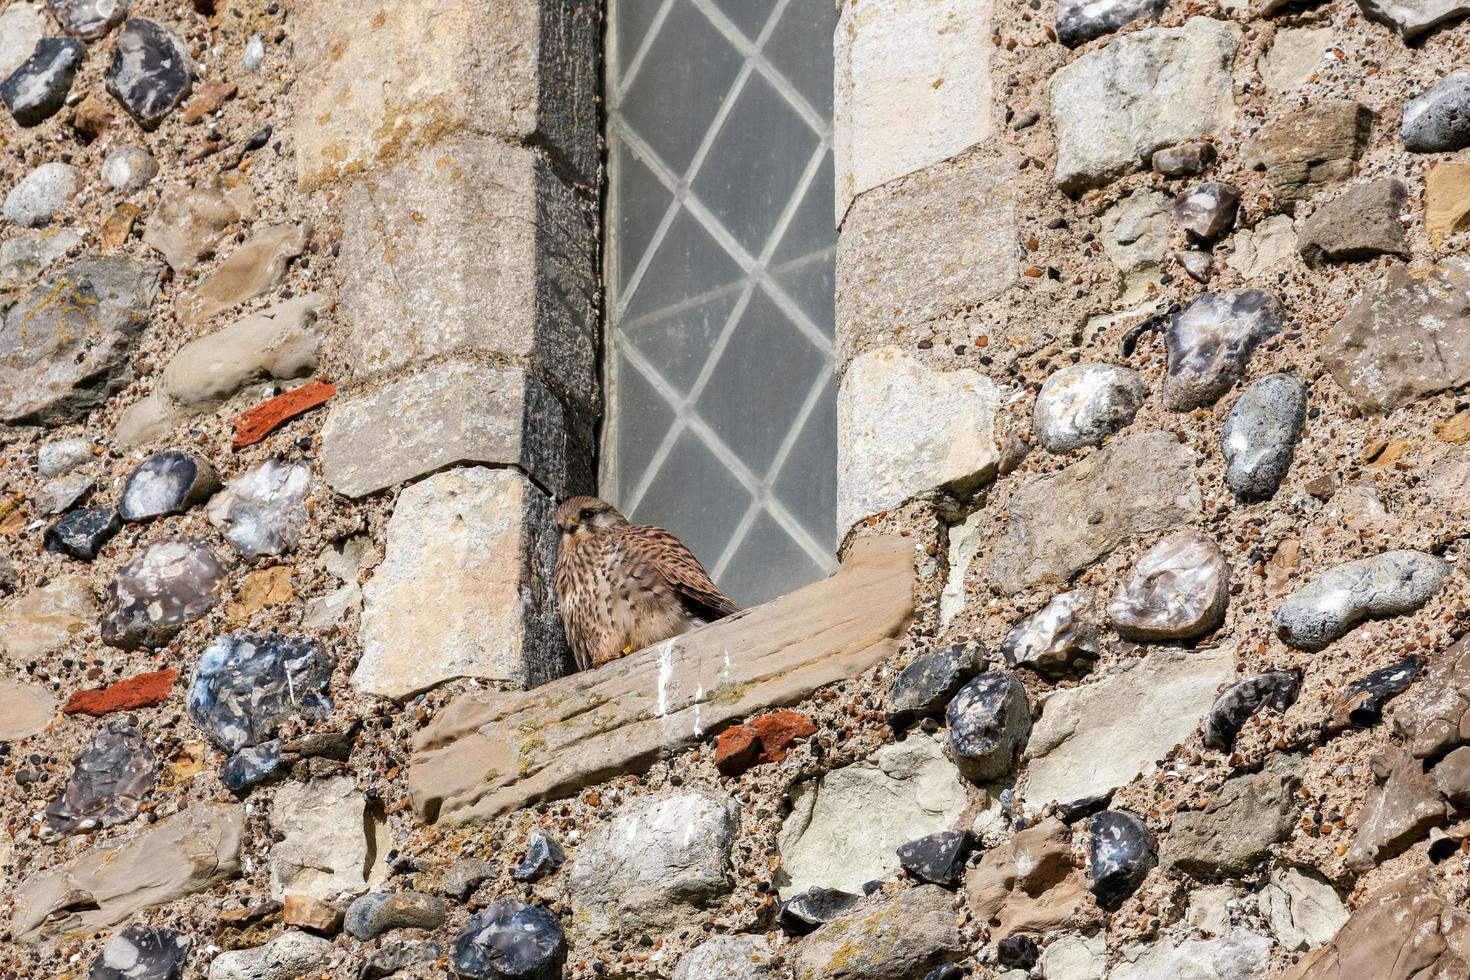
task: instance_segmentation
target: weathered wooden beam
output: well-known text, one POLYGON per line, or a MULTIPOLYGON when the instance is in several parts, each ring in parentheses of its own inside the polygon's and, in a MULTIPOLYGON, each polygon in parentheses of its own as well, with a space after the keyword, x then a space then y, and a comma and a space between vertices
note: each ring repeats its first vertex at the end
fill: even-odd
POLYGON ((416 812, 427 822, 487 819, 534 802, 562 797, 614 775, 646 770, 662 755, 689 746, 760 709, 797 703, 821 687, 860 674, 892 654, 913 613, 914 544, 895 535, 858 541, 833 577, 602 667, 566 677, 529 691, 474 693, 453 700, 415 739, 408 781, 416 812))

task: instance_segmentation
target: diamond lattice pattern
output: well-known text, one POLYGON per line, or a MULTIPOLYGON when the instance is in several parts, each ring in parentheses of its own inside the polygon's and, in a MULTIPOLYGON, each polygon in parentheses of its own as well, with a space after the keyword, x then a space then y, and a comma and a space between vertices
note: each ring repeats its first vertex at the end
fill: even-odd
POLYGON ((681 535, 732 598, 755 604, 822 576, 835 568, 836 387, 832 368, 835 231, 832 225, 832 37, 837 15, 831 0, 610 0, 607 58, 609 177, 607 270, 609 415, 602 472, 603 492, 635 520, 659 524, 681 535))

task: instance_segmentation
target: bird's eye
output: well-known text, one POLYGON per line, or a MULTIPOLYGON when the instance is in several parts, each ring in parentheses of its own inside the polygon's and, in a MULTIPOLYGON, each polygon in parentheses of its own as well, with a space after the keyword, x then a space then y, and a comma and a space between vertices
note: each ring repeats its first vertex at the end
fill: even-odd
POLYGON ((585 508, 581 510, 579 517, 584 521, 589 521, 595 516, 595 512, 589 508, 585 508))

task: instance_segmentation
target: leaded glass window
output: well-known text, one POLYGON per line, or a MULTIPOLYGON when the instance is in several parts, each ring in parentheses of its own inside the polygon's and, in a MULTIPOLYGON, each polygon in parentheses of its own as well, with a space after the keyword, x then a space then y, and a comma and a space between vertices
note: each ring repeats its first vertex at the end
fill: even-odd
POLYGON ((832 372, 835 233, 832 221, 832 38, 837 16, 832 0, 610 0, 606 60, 608 179, 606 270, 608 418, 603 440, 602 492, 635 520, 667 526, 689 544, 725 591, 744 605, 760 602, 827 574, 835 566, 836 387, 832 372))

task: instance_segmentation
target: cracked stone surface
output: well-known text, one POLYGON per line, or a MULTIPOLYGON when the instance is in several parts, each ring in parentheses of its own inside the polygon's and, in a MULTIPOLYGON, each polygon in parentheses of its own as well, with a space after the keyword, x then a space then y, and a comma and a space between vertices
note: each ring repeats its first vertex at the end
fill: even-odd
POLYGON ((0 331, 0 421, 28 424, 56 425, 82 418, 116 392, 132 377, 128 360, 136 336, 148 322, 148 313, 159 291, 158 269, 123 258, 84 258, 40 283, 7 310, 0 331))
POLYGON ((196 723, 221 747, 233 753, 271 738, 282 720, 293 715, 314 721, 328 716, 334 707, 327 691, 334 663, 314 640, 271 634, 230 633, 216 639, 203 651, 190 685, 187 707, 196 723))

